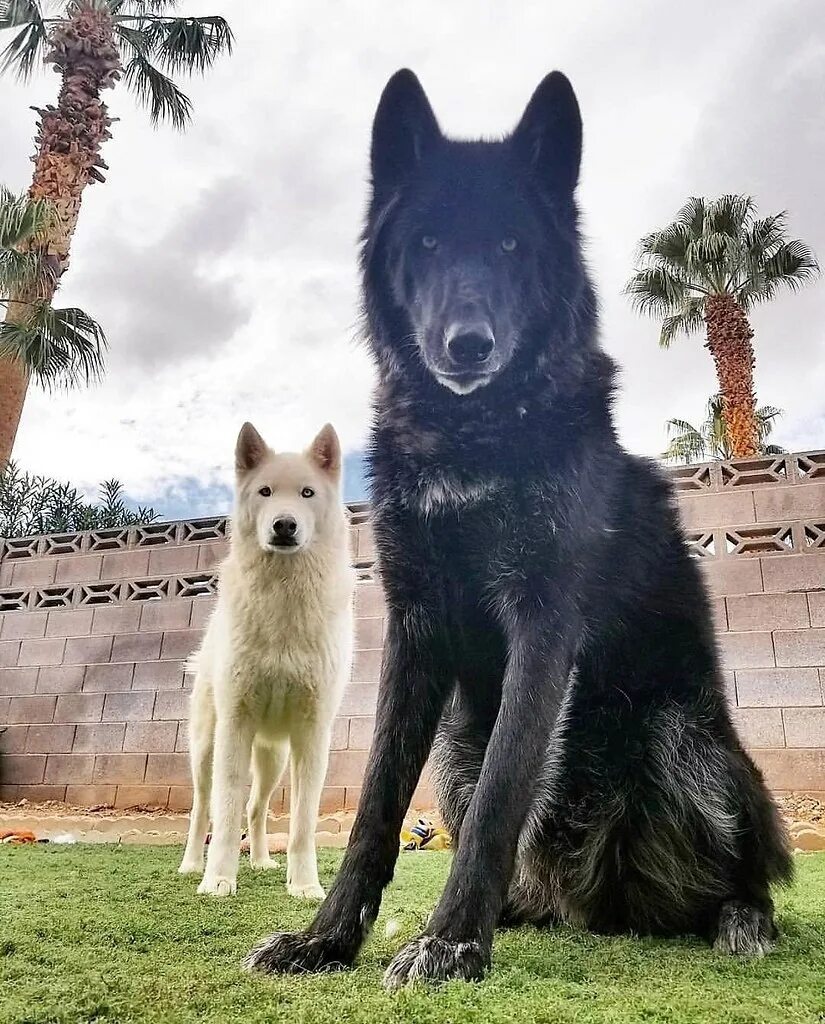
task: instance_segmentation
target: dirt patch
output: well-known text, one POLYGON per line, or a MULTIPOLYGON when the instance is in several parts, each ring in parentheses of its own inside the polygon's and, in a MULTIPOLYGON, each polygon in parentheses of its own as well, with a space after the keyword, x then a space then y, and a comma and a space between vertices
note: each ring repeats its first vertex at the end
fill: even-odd
POLYGON ((138 814, 142 817, 175 818, 180 817, 181 812, 147 805, 136 805, 126 808, 115 808, 110 805, 98 805, 90 807, 79 807, 56 801, 33 802, 23 799, 15 802, 0 801, 0 821, 5 816, 17 816, 24 812, 33 816, 46 818, 57 817, 76 817, 80 815, 85 817, 114 818, 128 817, 138 814))
POLYGON ((786 818, 790 821, 802 821, 817 825, 825 823, 825 802, 815 797, 803 794, 789 794, 776 799, 786 818))
MULTIPOLYGON (((163 808, 141 805, 122 809, 104 805, 87 808, 78 808, 56 801, 35 803, 24 800, 14 802, 0 802, 0 825, 4 823, 13 827, 30 829, 40 836, 53 836, 65 831, 74 834, 80 842, 114 842, 181 843, 186 836, 188 813, 163 808)), ((825 850, 825 801, 808 794, 785 794, 776 798, 787 825, 793 848, 802 851, 825 850)), ((352 813, 324 816, 318 823, 318 837, 320 845, 342 845, 346 840, 353 818, 352 813)), ((287 817, 281 815, 270 817, 271 842, 274 850, 280 849, 286 839, 287 817)), ((410 818, 417 818, 419 812, 411 812, 410 818)))
MULTIPOLYGON (((16 802, 8 802, 0 801, 0 819, 4 814, 17 816, 24 810, 28 815, 43 817, 75 817, 79 815, 106 818, 128 817, 138 814, 142 817, 177 818, 186 813, 148 805, 137 805, 127 808, 115 808, 110 805, 99 805, 87 808, 72 806, 58 801, 32 802, 24 799, 16 802)), ((776 797, 776 801, 788 823, 803 822, 818 825, 825 822, 825 801, 811 795, 791 793, 776 797)))

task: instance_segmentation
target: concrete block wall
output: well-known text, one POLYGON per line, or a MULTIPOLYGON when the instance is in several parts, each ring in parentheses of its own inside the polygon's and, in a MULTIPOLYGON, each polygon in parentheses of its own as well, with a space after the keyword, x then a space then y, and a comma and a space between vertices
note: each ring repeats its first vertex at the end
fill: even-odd
POLYGON ((681 468, 672 472, 678 491, 680 514, 693 550, 700 561, 713 602, 719 648, 736 726, 742 739, 775 791, 825 792, 825 474, 825 452, 813 452, 800 455, 681 468))
MULTIPOLYGON (((57 799, 80 805, 158 805, 185 810, 190 802, 186 723, 189 678, 183 675, 183 662, 196 645, 214 599, 216 563, 225 551, 226 519, 216 518, 127 529, 5 540, 0 551, 0 730, 0 799, 57 799)), ((794 456, 686 467, 671 471, 687 536, 710 589, 728 691, 738 729, 775 790, 825 791, 825 451, 794 456)), ((367 506, 350 508, 353 554, 359 578, 356 600, 357 641, 353 672, 334 731, 322 815, 352 810, 356 806, 373 726, 384 626, 384 602, 376 577, 367 506)), ((415 796, 414 807, 433 805, 426 779, 415 796)), ((272 802, 276 814, 288 808, 289 791, 280 789, 272 802)))
MULTIPOLYGON (((123 808, 141 805, 186 809, 191 805, 187 726, 190 677, 184 674, 184 661, 197 645, 214 602, 216 564, 226 551, 225 518, 85 534, 6 540, 0 553, 0 800, 62 800, 80 806, 108 804, 123 808)), ((321 801, 324 815, 355 809, 373 727, 385 608, 378 588, 372 583, 358 588, 356 599, 357 635, 353 672, 333 732, 328 778, 321 801)), ((370 579, 374 556, 364 509, 353 508, 351 545, 359 575, 370 579)), ((289 808, 287 785, 275 792, 271 808, 276 814, 289 808)), ((415 805, 428 806, 433 800, 424 783, 415 796, 415 805)))

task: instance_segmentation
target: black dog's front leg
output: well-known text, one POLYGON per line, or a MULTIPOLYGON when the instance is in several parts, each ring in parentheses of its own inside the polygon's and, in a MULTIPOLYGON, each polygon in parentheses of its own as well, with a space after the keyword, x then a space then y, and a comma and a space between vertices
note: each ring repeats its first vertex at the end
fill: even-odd
POLYGON ((307 932, 273 934, 263 941, 246 957, 246 967, 272 972, 296 973, 334 969, 351 965, 378 913, 383 890, 391 879, 399 849, 399 834, 403 819, 432 744, 440 715, 452 681, 438 638, 442 631, 435 615, 417 605, 402 612, 390 609, 379 692, 375 731, 357 815, 342 865, 328 896, 307 932))
POLYGON ((513 871, 518 838, 533 797, 534 785, 546 755, 548 742, 567 686, 577 630, 556 620, 514 623, 511 630, 509 663, 504 681, 501 706, 484 759, 477 787, 461 827, 461 841, 445 891, 427 926, 425 934, 403 947, 385 973, 385 985, 392 990, 416 980, 478 979, 489 968, 493 934, 513 871))

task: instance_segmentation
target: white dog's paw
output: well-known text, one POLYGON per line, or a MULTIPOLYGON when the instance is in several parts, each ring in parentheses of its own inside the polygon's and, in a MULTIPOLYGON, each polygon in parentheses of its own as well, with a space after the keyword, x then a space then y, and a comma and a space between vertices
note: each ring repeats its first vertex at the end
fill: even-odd
POLYGON ((197 888, 198 895, 212 895, 218 897, 222 897, 236 894, 237 888, 237 883, 235 879, 219 876, 207 878, 205 876, 197 888))
POLYGON ((274 859, 268 856, 264 858, 254 858, 250 857, 250 865, 253 870, 260 871, 271 870, 278 867, 278 862, 274 859))
POLYGON ((296 898, 319 901, 324 900, 326 895, 325 891, 321 885, 317 883, 312 883, 305 885, 299 885, 291 882, 287 884, 287 890, 289 895, 296 898))
POLYGON ((197 874, 201 874, 203 870, 203 862, 191 859, 184 858, 178 869, 178 873, 182 875, 197 874))

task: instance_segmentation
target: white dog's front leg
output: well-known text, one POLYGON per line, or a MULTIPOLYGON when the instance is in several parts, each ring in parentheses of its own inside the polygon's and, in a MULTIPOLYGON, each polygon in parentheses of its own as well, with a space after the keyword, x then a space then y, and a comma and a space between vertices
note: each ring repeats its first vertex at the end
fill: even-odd
POLYGON ((215 729, 212 800, 212 839, 208 849, 206 869, 197 893, 219 896, 231 895, 236 891, 243 803, 243 791, 249 772, 253 732, 249 725, 232 716, 222 716, 219 711, 215 729))
POLYGON ((323 899, 325 894, 318 877, 315 835, 321 794, 327 770, 330 735, 330 725, 312 723, 299 730, 291 738, 292 786, 292 799, 287 856, 287 889, 290 895, 312 899, 323 899))

